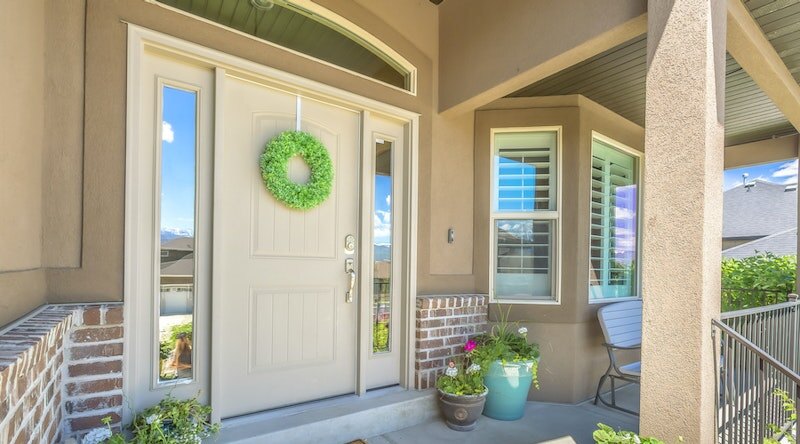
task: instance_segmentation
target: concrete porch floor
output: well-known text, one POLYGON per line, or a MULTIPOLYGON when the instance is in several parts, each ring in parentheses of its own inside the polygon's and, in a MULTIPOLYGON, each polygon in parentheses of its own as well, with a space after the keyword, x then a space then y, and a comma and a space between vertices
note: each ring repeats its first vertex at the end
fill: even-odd
MULTIPOLYGON (((638 417, 587 401, 576 405, 533 402, 528 403, 524 417, 517 421, 500 421, 483 416, 478 422, 476 429, 470 432, 460 432, 449 429, 441 419, 432 420, 421 424, 367 439, 368 444, 414 444, 437 443, 479 444, 486 443, 521 444, 548 443, 557 444, 593 444, 592 434, 598 422, 602 422, 616 429, 638 431, 638 417)), ((630 385, 617 390, 617 401, 619 405, 635 411, 639 411, 639 385, 630 385)))

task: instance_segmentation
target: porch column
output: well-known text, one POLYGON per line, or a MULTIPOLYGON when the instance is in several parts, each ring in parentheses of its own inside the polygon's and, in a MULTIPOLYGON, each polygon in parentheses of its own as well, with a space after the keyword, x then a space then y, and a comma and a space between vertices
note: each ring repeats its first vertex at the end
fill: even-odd
POLYGON ((720 314, 720 277, 722 210, 724 85, 726 4, 724 0, 648 0, 648 56, 643 217, 643 327, 640 431, 672 443, 680 435, 689 443, 715 443, 714 420, 714 392, 715 368, 710 321, 720 314))

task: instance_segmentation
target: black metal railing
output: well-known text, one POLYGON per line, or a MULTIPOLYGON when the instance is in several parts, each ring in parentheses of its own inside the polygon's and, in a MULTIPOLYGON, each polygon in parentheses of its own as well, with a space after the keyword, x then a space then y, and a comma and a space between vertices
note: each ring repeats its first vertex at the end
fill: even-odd
POLYGON ((719 443, 748 444, 762 444, 764 439, 772 437, 778 439, 787 434, 797 438, 796 425, 787 410, 781 392, 796 402, 799 394, 800 380, 798 361, 798 331, 800 319, 800 304, 794 296, 790 301, 768 306, 723 313, 720 321, 713 320, 713 327, 718 374, 716 391, 719 443))

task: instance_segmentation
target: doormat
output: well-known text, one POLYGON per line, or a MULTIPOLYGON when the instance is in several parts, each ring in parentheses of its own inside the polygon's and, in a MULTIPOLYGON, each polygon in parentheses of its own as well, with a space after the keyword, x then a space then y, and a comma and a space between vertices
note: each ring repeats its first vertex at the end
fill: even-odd
POLYGON ((359 439, 354 441, 353 441, 347 444, 368 444, 367 442, 361 439, 359 439))

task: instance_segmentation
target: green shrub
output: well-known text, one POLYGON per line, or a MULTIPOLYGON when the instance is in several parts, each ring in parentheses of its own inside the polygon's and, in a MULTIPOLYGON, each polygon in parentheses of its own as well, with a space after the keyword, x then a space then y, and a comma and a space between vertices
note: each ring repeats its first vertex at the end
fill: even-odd
MULTIPOLYGON (((629 431, 616 431, 609 426, 599 422, 597 430, 593 432, 593 438, 596 444, 665 444, 664 441, 655 438, 645 437, 641 437, 634 433, 629 431)), ((679 438, 679 443, 683 440, 679 438)))
POLYGON ((389 330, 387 322, 379 322, 374 324, 373 333, 373 352, 387 351, 388 349, 389 330))
POLYGON ((797 257, 793 255, 780 257, 768 252, 759 253, 755 256, 739 259, 723 259, 722 264, 722 311, 728 311, 767 305, 785 301, 786 295, 795 292, 797 257))

